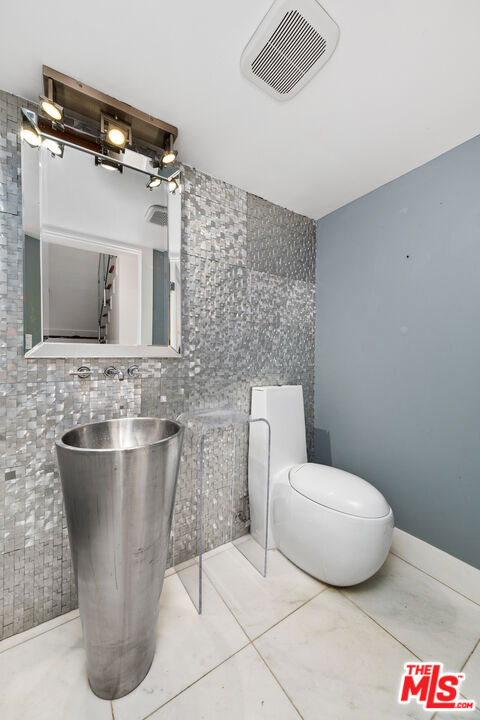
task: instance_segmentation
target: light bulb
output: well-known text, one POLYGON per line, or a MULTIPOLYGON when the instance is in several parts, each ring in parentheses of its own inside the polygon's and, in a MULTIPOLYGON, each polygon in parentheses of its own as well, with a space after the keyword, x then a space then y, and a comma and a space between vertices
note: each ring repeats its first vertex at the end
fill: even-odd
POLYGON ((108 130, 107 135, 107 141, 111 144, 117 147, 123 147, 126 143, 126 134, 120 129, 116 127, 113 127, 108 130))
POLYGON ((178 187, 178 183, 176 182, 177 181, 173 179, 168 181, 168 188, 169 192, 174 192, 178 187))
POLYGON ((177 155, 177 151, 171 150, 167 151, 166 151, 162 158, 162 163, 165 165, 172 164, 176 159, 177 155))
POLYGON ((117 171, 123 174, 123 167, 121 164, 107 158, 108 157, 103 157, 95 156, 95 165, 100 166, 109 171, 117 171))
POLYGON ((161 178, 155 176, 151 176, 149 181, 147 185, 147 188, 153 189, 154 188, 160 186, 162 182, 161 178))
POLYGON ((40 135, 32 128, 28 126, 22 128, 21 135, 22 139, 26 141, 31 147, 37 147, 40 145, 41 141, 40 135))
POLYGON ((56 141, 52 139, 48 138, 43 140, 43 146, 47 148, 53 155, 59 156, 63 154, 63 150, 60 144, 56 141))
POLYGON ((47 99, 46 99, 41 102, 41 106, 44 112, 52 118, 53 120, 58 121, 62 120, 63 115, 62 108, 55 103, 47 99))

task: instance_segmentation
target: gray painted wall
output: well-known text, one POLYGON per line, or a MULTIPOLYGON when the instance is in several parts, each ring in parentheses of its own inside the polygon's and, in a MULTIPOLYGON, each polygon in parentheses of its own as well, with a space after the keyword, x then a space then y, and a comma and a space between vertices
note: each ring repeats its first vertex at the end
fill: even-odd
POLYGON ((393 508, 398 527, 480 568, 480 136, 318 221, 317 244, 315 425, 316 458, 365 477, 383 492, 393 508))

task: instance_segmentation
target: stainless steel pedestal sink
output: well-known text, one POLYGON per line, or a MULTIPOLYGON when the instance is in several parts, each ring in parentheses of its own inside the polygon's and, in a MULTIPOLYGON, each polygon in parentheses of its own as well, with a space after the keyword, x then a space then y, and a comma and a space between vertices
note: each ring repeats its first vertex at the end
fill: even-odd
POLYGON ((124 418, 82 425, 66 432, 56 444, 66 510, 68 529, 86 649, 88 678, 94 694, 106 699, 118 698, 132 691, 148 673, 154 657, 157 615, 165 570, 184 427, 170 420, 153 418, 124 418))

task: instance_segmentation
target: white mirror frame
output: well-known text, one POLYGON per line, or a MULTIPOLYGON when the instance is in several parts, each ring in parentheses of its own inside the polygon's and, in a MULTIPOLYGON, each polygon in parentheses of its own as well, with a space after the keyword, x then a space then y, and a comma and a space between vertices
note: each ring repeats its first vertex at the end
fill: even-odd
MULTIPOLYGON (((145 358, 180 357, 181 352, 181 195, 180 187, 175 193, 168 193, 167 199, 168 215, 168 247, 170 271, 170 281, 173 288, 170 292, 170 346, 150 345, 92 344, 90 343, 59 343, 42 341, 23 354, 27 358, 46 358, 53 359, 86 358, 145 358)), ((81 152, 86 152, 93 155, 97 154, 78 146, 68 145, 81 152)), ((43 311, 42 314, 42 337, 43 335, 43 311)))

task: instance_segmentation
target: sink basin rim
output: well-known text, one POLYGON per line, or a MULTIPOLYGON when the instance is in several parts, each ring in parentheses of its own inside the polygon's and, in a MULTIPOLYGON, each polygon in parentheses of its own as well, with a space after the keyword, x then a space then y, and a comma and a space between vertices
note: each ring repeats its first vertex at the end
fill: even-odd
POLYGON ((74 426, 62 432, 61 436, 54 441, 57 447, 76 452, 89 453, 104 453, 127 452, 134 451, 166 443, 174 438, 183 431, 184 427, 182 424, 169 418, 163 418, 148 416, 136 416, 132 417, 112 418, 108 420, 93 421, 88 423, 82 423, 74 426), (63 441, 66 435, 86 427, 92 427, 96 425, 123 423, 128 420, 142 420, 153 421, 156 423, 162 422, 170 423, 177 427, 174 433, 154 441, 125 447, 107 447, 103 448, 97 447, 83 447, 69 444, 63 441))

